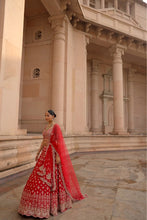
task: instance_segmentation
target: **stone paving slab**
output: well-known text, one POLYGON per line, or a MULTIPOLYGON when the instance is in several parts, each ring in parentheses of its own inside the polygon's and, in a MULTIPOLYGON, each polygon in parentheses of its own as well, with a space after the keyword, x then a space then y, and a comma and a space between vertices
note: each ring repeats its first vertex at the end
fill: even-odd
MULTIPOLYGON (((97 152, 93 153, 79 153, 71 156, 72 161, 82 192, 88 194, 89 197, 79 202, 74 203, 72 209, 70 209, 65 212, 54 217, 49 218, 53 220, 87 220, 146 220, 146 191, 147 187, 146 182, 146 173, 147 155, 145 150, 140 150, 136 151, 97 152)), ((0 220, 33 220, 33 217, 25 217, 18 214, 17 211, 22 191, 27 180, 32 170, 28 170, 23 173, 4 179, 0 182, 1 191, 0 192, 0 220)))

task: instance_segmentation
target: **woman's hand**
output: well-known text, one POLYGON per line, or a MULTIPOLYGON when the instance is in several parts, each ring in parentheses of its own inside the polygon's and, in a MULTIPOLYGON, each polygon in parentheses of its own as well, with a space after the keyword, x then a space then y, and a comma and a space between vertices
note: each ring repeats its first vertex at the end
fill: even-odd
POLYGON ((37 161, 39 156, 38 152, 35 158, 35 161, 37 161))
POLYGON ((43 141, 42 145, 44 146, 48 146, 49 142, 49 140, 47 139, 43 139, 43 141))
POLYGON ((58 154, 56 154, 56 163, 59 164, 60 162, 60 158, 58 154))

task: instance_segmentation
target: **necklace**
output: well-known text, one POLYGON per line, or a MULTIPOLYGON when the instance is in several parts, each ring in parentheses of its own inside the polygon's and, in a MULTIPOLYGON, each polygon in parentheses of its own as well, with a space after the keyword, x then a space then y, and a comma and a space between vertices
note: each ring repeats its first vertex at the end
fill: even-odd
POLYGON ((53 126, 54 125, 53 121, 52 123, 48 124, 46 128, 46 130, 47 130, 53 126))

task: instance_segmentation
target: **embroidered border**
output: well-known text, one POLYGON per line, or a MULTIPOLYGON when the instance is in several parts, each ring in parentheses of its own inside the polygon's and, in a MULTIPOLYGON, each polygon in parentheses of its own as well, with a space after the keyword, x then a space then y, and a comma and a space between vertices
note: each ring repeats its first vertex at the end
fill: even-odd
MULTIPOLYGON (((66 192, 70 197, 73 201, 76 201, 71 195, 68 190, 66 186, 65 182, 62 171, 61 162, 59 165, 60 175, 61 173, 61 178, 63 182, 64 187, 66 192)), ((54 153, 55 152, 58 154, 57 152, 51 143, 50 143, 54 153)), ((54 161, 55 159, 55 153, 54 155, 54 161)), ((53 176, 55 173, 54 171, 54 173, 53 176)), ((54 166, 54 165, 53 164, 53 166, 54 166)))
POLYGON ((55 152, 56 152, 52 144, 50 143, 52 149, 53 157, 53 186, 52 191, 55 191, 56 190, 56 186, 55 173, 55 152))

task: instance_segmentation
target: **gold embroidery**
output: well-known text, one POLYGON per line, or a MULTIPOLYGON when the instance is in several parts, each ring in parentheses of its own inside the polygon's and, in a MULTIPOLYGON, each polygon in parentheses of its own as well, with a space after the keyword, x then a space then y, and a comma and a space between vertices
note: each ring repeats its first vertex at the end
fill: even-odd
POLYGON ((53 186, 52 191, 55 191, 56 190, 56 186, 55 173, 55 150, 52 144, 51 144, 53 156, 53 186))
POLYGON ((62 181, 63 183, 63 187, 64 185, 65 190, 70 197, 73 201, 76 201, 71 195, 67 189, 64 179, 63 175, 62 170, 61 164, 59 164, 59 168, 61 176, 62 181))
POLYGON ((51 179, 51 173, 49 173, 46 177, 47 179, 51 179))
POLYGON ((41 180, 49 186, 51 187, 52 186, 50 182, 49 182, 44 178, 40 177, 41 180))
POLYGON ((45 169, 44 165, 40 166, 39 169, 40 171, 37 172, 38 175, 43 176, 46 174, 46 167, 45 169), (40 172, 41 171, 43 172, 40 172))
POLYGON ((24 191, 23 192, 20 204, 18 210, 19 213, 23 215, 30 216, 32 216, 42 218, 47 218, 51 215, 49 215, 50 211, 50 193, 49 195, 43 194, 38 194, 36 193, 32 194, 28 192, 24 191))

